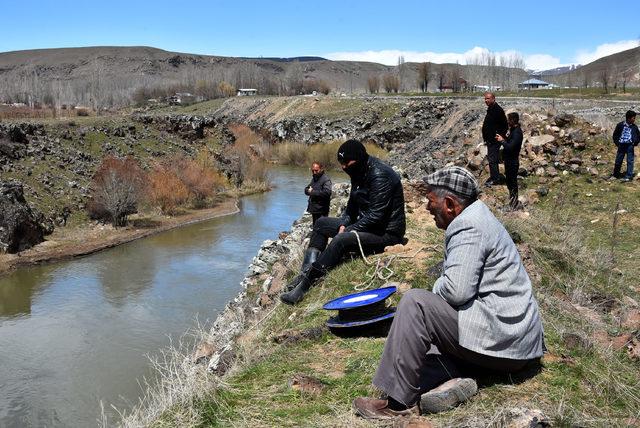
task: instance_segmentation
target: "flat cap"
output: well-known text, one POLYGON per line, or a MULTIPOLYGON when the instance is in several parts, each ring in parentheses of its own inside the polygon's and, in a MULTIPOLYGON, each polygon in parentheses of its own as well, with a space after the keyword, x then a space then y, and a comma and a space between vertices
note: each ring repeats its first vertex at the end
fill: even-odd
POLYGON ((427 185, 445 188, 457 194, 468 197, 478 196, 479 190, 479 185, 473 174, 464 168, 456 166, 449 167, 446 167, 424 177, 423 180, 427 185))

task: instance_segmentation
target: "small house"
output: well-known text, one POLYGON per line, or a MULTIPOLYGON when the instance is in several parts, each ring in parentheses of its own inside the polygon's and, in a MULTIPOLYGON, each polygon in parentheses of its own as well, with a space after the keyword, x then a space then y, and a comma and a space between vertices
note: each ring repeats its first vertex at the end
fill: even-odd
POLYGON ((547 88, 551 85, 549 83, 538 79, 533 78, 528 80, 527 80, 518 84, 518 88, 521 89, 536 89, 547 88))
POLYGON ((242 88, 237 90, 237 96, 252 96, 257 95, 257 89, 247 88, 242 88))
POLYGON ((176 93, 168 99, 169 104, 174 105, 187 105, 196 102, 196 97, 190 93, 176 93))

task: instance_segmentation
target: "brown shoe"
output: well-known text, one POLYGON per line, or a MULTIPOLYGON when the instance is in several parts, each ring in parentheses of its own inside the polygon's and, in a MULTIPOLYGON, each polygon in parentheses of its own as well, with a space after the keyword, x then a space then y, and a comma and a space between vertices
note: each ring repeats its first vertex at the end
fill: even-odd
POLYGON ((418 405, 413 406, 404 410, 400 410, 400 411, 389 409, 387 399, 378 399, 362 397, 358 397, 353 402, 353 407, 357 415, 358 415, 366 419, 379 419, 377 420, 392 419, 397 417, 419 415, 420 413, 418 405))

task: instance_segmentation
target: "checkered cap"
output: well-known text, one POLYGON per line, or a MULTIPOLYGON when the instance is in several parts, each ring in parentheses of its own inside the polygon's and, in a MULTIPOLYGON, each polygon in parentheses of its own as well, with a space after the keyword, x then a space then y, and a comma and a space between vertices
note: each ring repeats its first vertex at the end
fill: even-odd
POLYGON ((439 170, 423 178, 423 180, 427 185, 441 187, 445 188, 457 194, 468 197, 476 196, 479 192, 479 186, 477 181, 473 175, 467 170, 461 167, 455 166, 451 166, 439 170))

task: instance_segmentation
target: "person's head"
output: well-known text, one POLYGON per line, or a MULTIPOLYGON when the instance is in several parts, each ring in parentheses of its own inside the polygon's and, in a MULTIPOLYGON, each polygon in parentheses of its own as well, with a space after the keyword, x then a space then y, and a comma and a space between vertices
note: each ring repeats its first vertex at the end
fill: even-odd
POLYGON ((494 93, 490 92, 485 92, 484 95, 484 101, 487 106, 490 106, 494 104, 495 102, 495 97, 494 93))
POLYGON ((425 185, 426 194, 428 201, 427 209, 433 216, 437 227, 441 229, 446 230, 450 223, 467 207, 477 200, 479 189, 477 181, 473 175, 467 170, 460 167, 454 166, 444 168, 433 173, 423 178, 425 185))
POLYGON ((636 118, 636 112, 633 111, 633 110, 629 110, 626 112, 625 119, 626 117, 626 122, 630 124, 634 123, 636 118))
POLYGON ((512 112, 507 114, 508 125, 511 127, 513 127, 517 125, 519 125, 519 114, 516 112, 512 112))
POLYGON ((319 162, 316 161, 312 163, 311 170, 313 176, 316 177, 321 176, 324 171, 324 166, 319 162))
POLYGON ((353 139, 348 140, 340 146, 337 152, 337 158, 342 168, 352 179, 361 177, 366 171, 367 163, 369 156, 364 145, 360 141, 353 139))

